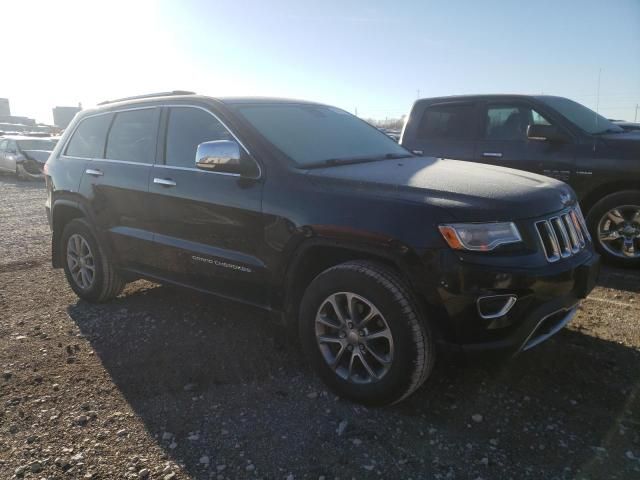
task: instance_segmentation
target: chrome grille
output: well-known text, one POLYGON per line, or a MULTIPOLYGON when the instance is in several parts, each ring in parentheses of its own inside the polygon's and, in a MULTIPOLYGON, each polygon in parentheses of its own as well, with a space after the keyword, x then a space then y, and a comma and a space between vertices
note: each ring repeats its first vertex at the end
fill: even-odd
POLYGON ((576 207, 566 212, 534 223, 546 257, 549 262, 556 262, 562 258, 566 258, 576 254, 584 248, 586 244, 586 239, 590 238, 583 218, 579 208, 576 207))

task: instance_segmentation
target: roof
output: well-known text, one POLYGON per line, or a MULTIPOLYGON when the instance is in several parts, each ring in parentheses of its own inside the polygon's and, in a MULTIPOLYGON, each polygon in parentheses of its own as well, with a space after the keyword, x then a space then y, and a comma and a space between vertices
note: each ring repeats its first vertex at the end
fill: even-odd
POLYGON ((94 108, 87 109, 82 111, 83 114, 116 109, 126 105, 134 104, 143 105, 147 103, 155 103, 160 101, 173 100, 213 100, 228 105, 253 104, 299 104, 320 105, 320 103, 303 100, 272 97, 247 96, 217 97, 196 94, 184 91, 177 90, 172 92, 163 92, 156 94, 141 95, 109 101, 101 102, 94 108))
POLYGON ((321 103, 312 101, 295 99, 276 97, 270 97, 248 96, 246 97, 225 97, 215 98, 220 102, 231 105, 246 104, 298 104, 321 105, 321 103))
POLYGON ((443 101, 458 100, 499 100, 519 98, 526 99, 532 99, 530 98, 541 100, 548 98, 564 98, 562 97, 547 95, 539 95, 517 94, 466 94, 464 95, 457 95, 437 97, 427 97, 419 99, 415 102, 427 101, 431 102, 435 100, 443 101))

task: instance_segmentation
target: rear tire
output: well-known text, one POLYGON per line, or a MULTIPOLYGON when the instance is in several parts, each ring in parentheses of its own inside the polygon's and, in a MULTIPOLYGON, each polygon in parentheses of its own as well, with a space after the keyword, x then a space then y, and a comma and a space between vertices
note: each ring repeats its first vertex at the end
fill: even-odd
POLYGON ((625 267, 640 267, 640 191, 634 190, 629 190, 611 194, 601 199, 589 210, 586 221, 595 246, 609 264, 625 267), (631 253, 631 245, 635 253, 632 257, 631 253), (602 240, 618 236, 612 240, 602 240))
POLYGON ((72 289, 81 298, 93 303, 105 302, 114 298, 121 292, 126 284, 114 267, 108 255, 98 242, 89 224, 83 219, 73 219, 65 227, 62 234, 60 246, 62 250, 65 275, 72 289))
POLYGON ((434 339, 429 324, 423 316, 409 287, 392 269, 378 263, 367 261, 350 261, 325 270, 312 281, 302 299, 299 322, 301 342, 306 355, 316 371, 326 384, 339 395, 357 402, 378 406, 396 403, 410 395, 424 382, 431 372, 435 361, 434 339))

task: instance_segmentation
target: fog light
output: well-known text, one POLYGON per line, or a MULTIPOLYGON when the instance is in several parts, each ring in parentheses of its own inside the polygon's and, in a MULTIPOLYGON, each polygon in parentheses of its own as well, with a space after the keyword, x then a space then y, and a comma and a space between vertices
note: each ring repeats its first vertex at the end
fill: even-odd
POLYGON ((477 298, 477 307, 479 315, 484 319, 493 319, 501 317, 507 314, 515 304, 517 300, 516 295, 491 295, 477 298))

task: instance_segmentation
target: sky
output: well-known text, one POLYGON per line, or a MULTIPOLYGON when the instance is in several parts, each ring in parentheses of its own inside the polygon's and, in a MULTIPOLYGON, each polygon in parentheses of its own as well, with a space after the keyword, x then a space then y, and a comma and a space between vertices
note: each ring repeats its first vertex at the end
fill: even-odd
POLYGON ((52 122, 51 107, 62 105, 90 107, 103 100, 152 92, 182 89, 213 96, 244 95, 276 96, 314 100, 337 106, 366 118, 384 119, 406 115, 416 98, 471 93, 540 93, 567 96, 611 118, 633 120, 640 97, 640 0, 539 0, 528 2, 505 0, 402 0, 370 1, 326 0, 190 0, 170 1, 134 0, 83 1, 69 0, 3 2, 1 36, 3 40, 0 97, 10 98, 12 114, 29 116, 46 123, 52 122))

